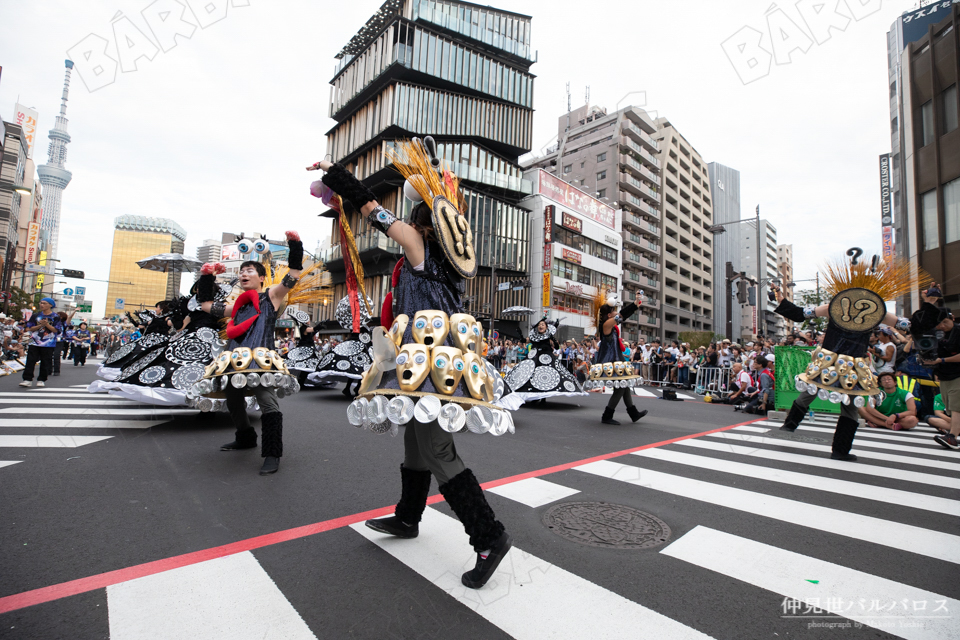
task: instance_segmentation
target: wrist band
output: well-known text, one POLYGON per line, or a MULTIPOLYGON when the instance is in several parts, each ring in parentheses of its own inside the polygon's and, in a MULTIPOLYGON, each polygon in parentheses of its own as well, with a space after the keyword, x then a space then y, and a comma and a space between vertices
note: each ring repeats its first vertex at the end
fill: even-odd
POLYGON ((281 281, 281 285, 289 289, 291 289, 295 287, 299 279, 292 276, 291 274, 287 273, 281 281))
POLYGON ((803 310, 804 318, 809 319, 816 317, 816 309, 813 305, 805 306, 803 310))
POLYGON ((209 312, 211 316, 218 318, 222 318, 225 316, 225 312, 226 304, 222 301, 212 302, 211 308, 209 312))
POLYGON ((386 235, 388 229, 397 221, 397 218, 388 210, 383 207, 378 205, 368 215, 368 219, 371 225, 386 235))

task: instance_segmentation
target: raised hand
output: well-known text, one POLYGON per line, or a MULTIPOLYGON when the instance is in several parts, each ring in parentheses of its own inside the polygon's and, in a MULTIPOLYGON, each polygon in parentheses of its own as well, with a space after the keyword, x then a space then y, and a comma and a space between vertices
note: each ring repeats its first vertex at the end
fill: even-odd
POLYGON ((302 241, 297 231, 286 231, 285 234, 287 241, 302 241))
POLYGON ((332 166, 331 162, 325 160, 313 164, 305 168, 309 171, 319 170, 326 171, 332 166))
POLYGON ((204 263, 200 270, 201 275, 212 275, 216 272, 214 270, 216 265, 210 263, 204 263))

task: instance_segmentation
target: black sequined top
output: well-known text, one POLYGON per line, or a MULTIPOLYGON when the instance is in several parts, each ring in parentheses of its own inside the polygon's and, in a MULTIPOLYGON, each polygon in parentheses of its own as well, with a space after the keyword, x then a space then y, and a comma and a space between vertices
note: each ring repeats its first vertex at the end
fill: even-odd
MULTIPOLYGON (((441 247, 432 240, 424 243, 424 264, 422 272, 415 270, 409 260, 405 258, 397 286, 394 290, 395 308, 396 315, 405 314, 412 319, 418 310, 440 310, 450 315, 461 312, 463 295, 465 291, 464 280, 447 261, 441 247)), ((404 342, 408 341, 409 336, 405 336, 404 342)), ((408 325, 407 332, 412 329, 408 325)))

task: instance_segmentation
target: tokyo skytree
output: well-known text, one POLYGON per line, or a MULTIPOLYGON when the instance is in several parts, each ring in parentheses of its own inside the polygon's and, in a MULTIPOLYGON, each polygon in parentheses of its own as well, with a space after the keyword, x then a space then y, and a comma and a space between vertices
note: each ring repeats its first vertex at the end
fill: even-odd
POLYGON ((49 131, 48 163, 37 168, 41 185, 43 186, 43 208, 41 228, 49 231, 49 241, 47 253, 48 262, 57 258, 60 221, 61 201, 63 191, 68 185, 72 177, 72 173, 64 168, 67 154, 67 144, 72 140, 67 131, 68 122, 66 112, 71 73, 74 63, 70 60, 65 60, 66 70, 60 112, 55 121, 55 127, 49 131))

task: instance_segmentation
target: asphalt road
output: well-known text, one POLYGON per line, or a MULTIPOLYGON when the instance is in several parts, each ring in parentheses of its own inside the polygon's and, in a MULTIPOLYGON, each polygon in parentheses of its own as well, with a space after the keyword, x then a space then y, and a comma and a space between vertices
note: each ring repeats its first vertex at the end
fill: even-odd
POLYGON ((457 435, 457 451, 488 489, 488 500, 513 537, 514 549, 488 587, 474 592, 459 587, 459 573, 472 566, 472 551, 446 503, 429 506, 417 540, 387 540, 362 526, 364 518, 391 513, 400 491, 401 439, 351 428, 344 417, 348 400, 338 391, 305 391, 283 401, 285 454, 278 474, 261 478, 259 450, 219 452, 234 432, 226 417, 122 403, 108 396, 82 395, 96 368, 66 365, 44 390, 19 388, 12 375, 0 380, 0 638, 463 638, 624 637, 807 638, 958 637, 960 540, 960 457, 935 445, 928 430, 901 433, 860 430, 854 449, 862 458, 856 465, 825 460, 832 431, 829 418, 804 425, 792 441, 763 438, 771 423, 736 426, 750 418, 723 406, 637 397, 636 403, 650 414, 634 425, 619 408, 620 426, 603 425, 598 418, 609 396, 594 394, 528 406, 515 413, 516 435, 457 435), (652 547, 635 549, 610 548, 609 542, 646 531, 627 513, 610 514, 610 506, 624 506, 652 515, 668 527, 652 547), (604 503, 590 512, 574 509, 561 528, 550 509, 570 503, 604 503), (559 536, 560 530, 601 543, 594 547, 559 536))

